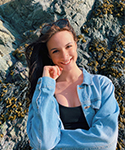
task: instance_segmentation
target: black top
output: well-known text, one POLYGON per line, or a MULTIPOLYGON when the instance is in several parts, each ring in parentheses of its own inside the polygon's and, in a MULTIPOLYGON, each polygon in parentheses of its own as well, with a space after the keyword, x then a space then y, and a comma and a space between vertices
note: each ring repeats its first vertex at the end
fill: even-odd
POLYGON ((82 129, 89 130, 89 127, 85 117, 81 106, 75 107, 66 107, 59 104, 60 117, 63 123, 65 129, 76 129, 80 128, 82 129))

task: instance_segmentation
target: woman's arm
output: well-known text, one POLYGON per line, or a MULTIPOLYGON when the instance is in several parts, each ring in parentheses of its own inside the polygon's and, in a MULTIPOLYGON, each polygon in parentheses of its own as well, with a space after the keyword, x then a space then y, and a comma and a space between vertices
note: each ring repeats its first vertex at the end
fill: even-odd
POLYGON ((55 104, 55 100, 56 101, 53 95, 54 95, 56 82, 55 80, 60 76, 62 70, 63 69, 59 67, 55 65, 56 66, 44 66, 44 68, 42 78, 39 78, 33 97, 32 102, 30 105, 29 109, 29 113, 27 125, 27 131, 30 141, 30 146, 37 150, 47 150, 51 149, 55 147, 59 141, 61 136, 60 137, 61 130, 60 132, 61 127, 62 129, 61 124, 62 126, 61 121, 59 118, 58 110, 55 104))
POLYGON ((27 133, 29 137, 30 142, 30 146, 34 148, 36 150, 48 150, 54 148, 60 140, 61 134, 62 125, 60 120, 59 117, 58 111, 55 104, 54 95, 53 97, 55 90, 55 80, 51 78, 47 77, 42 77, 41 79, 40 77, 37 83, 36 89, 33 96, 32 102, 30 105, 29 109, 29 113, 27 125, 27 133))

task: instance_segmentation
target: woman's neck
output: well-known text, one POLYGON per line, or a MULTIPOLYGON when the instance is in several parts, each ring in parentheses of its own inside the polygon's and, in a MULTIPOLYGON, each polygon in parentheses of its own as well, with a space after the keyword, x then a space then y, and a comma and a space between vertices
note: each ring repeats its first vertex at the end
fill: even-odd
POLYGON ((61 75, 60 76, 57 80, 57 82, 64 81, 65 82, 72 83, 76 81, 81 77, 83 78, 82 70, 79 69, 77 65, 71 69, 66 71, 64 70, 63 70, 61 75))

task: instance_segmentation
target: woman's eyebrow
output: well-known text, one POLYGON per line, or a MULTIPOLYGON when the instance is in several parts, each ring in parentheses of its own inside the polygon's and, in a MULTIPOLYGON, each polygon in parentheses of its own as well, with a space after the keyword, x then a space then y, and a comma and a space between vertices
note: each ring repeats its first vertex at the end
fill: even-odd
MULTIPOLYGON (((57 48, 53 48, 49 51, 57 50, 57 48)), ((70 44, 72 44, 72 42, 70 42, 65 45, 66 46, 70 44)))
POLYGON ((56 50, 58 48, 52 48, 50 51, 56 50))
POLYGON ((70 44, 72 44, 72 42, 70 42, 65 45, 66 46, 70 44))

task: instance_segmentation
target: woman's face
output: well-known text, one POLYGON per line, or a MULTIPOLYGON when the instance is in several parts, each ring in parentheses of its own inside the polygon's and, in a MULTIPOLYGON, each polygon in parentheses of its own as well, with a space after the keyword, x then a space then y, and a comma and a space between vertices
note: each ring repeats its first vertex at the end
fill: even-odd
POLYGON ((71 69, 71 67, 73 67, 74 63, 76 66, 77 54, 77 44, 74 40, 74 38, 71 32, 67 31, 62 31, 58 32, 51 37, 47 43, 47 46, 50 58, 51 58, 54 64, 62 68, 63 68, 63 70, 71 69))

